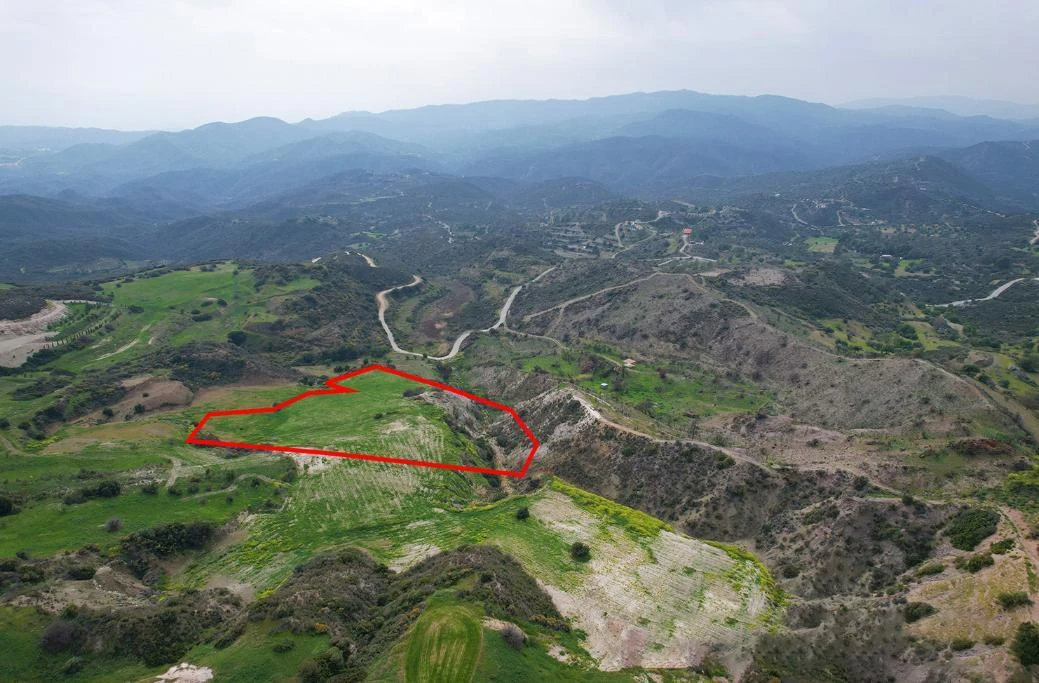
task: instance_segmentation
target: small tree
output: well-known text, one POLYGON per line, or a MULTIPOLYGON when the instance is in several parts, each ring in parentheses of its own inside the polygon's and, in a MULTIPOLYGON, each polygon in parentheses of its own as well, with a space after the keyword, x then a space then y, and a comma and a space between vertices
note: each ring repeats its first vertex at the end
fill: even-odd
POLYGON ((578 541, 573 543, 570 548, 570 553, 573 559, 582 562, 588 561, 590 558, 590 549, 587 544, 578 541))
POLYGON ((0 496, 0 517, 16 514, 19 510, 19 508, 14 500, 4 496, 0 496))
POLYGON ((513 624, 507 624, 501 632, 504 640, 508 646, 515 650, 520 650, 524 645, 527 638, 523 631, 513 624))
POLYGON ((910 602, 905 605, 903 612, 904 618, 907 623, 912 623, 938 612, 932 605, 922 602, 910 602))
POLYGON ((79 639, 80 632, 78 626, 73 622, 61 619, 50 624, 42 634, 40 643, 43 650, 52 653, 59 652, 69 648, 79 639))
POLYGON ((1027 667, 1039 664, 1039 625, 1032 622, 1023 622, 1019 626, 1014 640, 1011 647, 1012 653, 1018 658, 1022 665, 1027 667))
POLYGON ((123 524, 120 518, 112 518, 107 521, 105 525, 105 530, 111 533, 119 531, 123 528, 123 524))
POLYGON ((237 346, 243 346, 247 340, 247 336, 246 332, 239 330, 228 332, 227 336, 228 342, 237 346))
POLYGON ((516 515, 516 519, 520 520, 524 520, 528 519, 530 515, 530 510, 526 507, 522 507, 517 510, 516 515))
POLYGON ((1012 609, 1018 607, 1031 605, 1032 601, 1027 592, 1021 591, 1016 592, 1002 592, 997 597, 998 601, 1004 609, 1012 609))
POLYGON ((121 486, 117 481, 109 480, 99 484, 96 489, 96 493, 97 497, 112 498, 119 496, 121 492, 121 486))

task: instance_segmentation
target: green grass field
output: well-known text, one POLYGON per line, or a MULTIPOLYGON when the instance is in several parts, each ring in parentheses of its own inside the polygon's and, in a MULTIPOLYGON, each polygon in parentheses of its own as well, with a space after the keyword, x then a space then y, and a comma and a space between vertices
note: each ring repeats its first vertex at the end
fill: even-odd
POLYGON ((839 243, 839 239, 828 237, 811 237, 806 240, 806 244, 808 251, 816 253, 833 253, 839 243))
POLYGON ((507 683, 542 683, 546 681, 568 681, 592 683, 610 683, 624 681, 647 681, 643 672, 604 672, 589 668, 567 665, 550 656, 542 646, 535 644, 516 650, 506 644, 500 633, 489 629, 484 629, 482 652, 476 667, 474 680, 507 683))
POLYGON ((115 545, 122 536, 140 529, 176 521, 185 522, 200 520, 225 523, 241 511, 266 500, 271 496, 273 485, 262 481, 255 486, 239 485, 232 491, 191 495, 171 496, 161 490, 156 495, 147 495, 138 489, 131 489, 114 498, 95 499, 76 505, 66 505, 60 500, 47 500, 30 505, 19 514, 6 517, 0 522, 0 556, 9 557, 22 550, 38 557, 93 544, 105 547, 115 545), (106 532, 106 521, 116 518, 123 523, 119 533, 106 532))
POLYGON ((463 452, 471 449, 471 444, 446 427, 443 410, 418 397, 406 397, 403 392, 426 388, 421 384, 387 373, 375 371, 345 380, 343 385, 357 392, 312 396, 272 413, 214 417, 206 425, 204 431, 229 441, 304 447, 445 462, 461 462, 463 452))
POLYGON ((406 683, 466 683, 472 680, 478 659, 482 650, 483 631, 480 621, 481 613, 473 606, 431 602, 414 626, 408 640, 404 669, 406 683))
MULTIPOLYGON (((97 371, 138 358, 161 347, 174 347, 197 341, 224 341, 229 331, 241 329, 250 322, 274 320, 273 305, 289 293, 313 288, 318 282, 306 276, 282 285, 265 284, 257 290, 253 270, 226 263, 209 267, 170 272, 156 277, 138 277, 129 282, 115 281, 104 284, 102 290, 113 298, 112 305, 92 306, 72 303, 73 316, 57 326, 58 334, 70 336, 89 327, 91 344, 65 353, 44 367, 78 375, 88 371, 97 371), (94 330, 98 318, 106 324, 94 330)), ((54 396, 48 395, 28 400, 14 400, 11 393, 50 376, 42 370, 0 379, 0 415, 15 426, 54 402, 54 396)), ((11 427, 7 432, 8 440, 22 439, 21 432, 11 427)), ((155 368, 156 374, 163 374, 163 368, 155 368)))
POLYGON ((123 535, 164 522, 202 520, 224 523, 243 510, 260 505, 289 491, 291 485, 263 480, 282 477, 290 461, 278 455, 252 454, 229 460, 220 457, 219 451, 188 446, 181 441, 190 424, 178 413, 168 413, 137 422, 71 426, 60 432, 62 438, 47 447, 27 453, 0 455, 0 490, 22 500, 21 512, 0 519, 0 557, 24 551, 34 556, 45 556, 91 544, 114 546, 123 535), (113 498, 97 498, 70 505, 63 503, 64 495, 92 486, 109 478, 121 482, 122 494, 113 498), (178 470, 174 490, 180 495, 170 495, 165 488, 175 461, 178 470), (114 533, 105 530, 105 523, 112 519, 120 519, 123 529, 114 533), (157 493, 150 495, 143 492, 143 483, 158 482, 157 493))
POLYGON ((209 644, 196 646, 181 659, 199 666, 210 667, 213 671, 215 680, 230 683, 252 683, 256 681, 293 681, 303 661, 324 651, 328 647, 329 639, 328 635, 295 634, 288 630, 272 635, 273 623, 265 621, 249 624, 245 631, 235 642, 225 649, 218 649, 209 644), (277 652, 272 648, 279 643, 292 643, 292 648, 284 652, 277 652))
MULTIPOLYGON (((0 630, 3 646, 3 654, 0 658, 0 681, 47 681, 68 680, 72 677, 61 669, 72 657, 67 653, 49 654, 40 647, 40 639, 43 631, 53 619, 30 608, 6 606, 0 606, 0 630)), ((167 667, 152 669, 128 660, 105 660, 89 659, 73 680, 90 682, 121 681, 136 681, 159 673, 167 667)))
POLYGON ((192 341, 223 340, 228 331, 241 328, 250 321, 265 321, 272 318, 268 308, 272 301, 289 293, 312 288, 318 284, 316 280, 304 277, 283 285, 266 284, 257 289, 252 270, 227 262, 207 269, 199 267, 167 273, 156 277, 139 277, 129 282, 113 281, 103 285, 104 292, 112 297, 112 309, 119 315, 113 320, 114 330, 95 334, 97 342, 88 347, 64 354, 50 366, 75 371, 102 368, 145 353, 153 337, 167 345, 178 346, 192 341))

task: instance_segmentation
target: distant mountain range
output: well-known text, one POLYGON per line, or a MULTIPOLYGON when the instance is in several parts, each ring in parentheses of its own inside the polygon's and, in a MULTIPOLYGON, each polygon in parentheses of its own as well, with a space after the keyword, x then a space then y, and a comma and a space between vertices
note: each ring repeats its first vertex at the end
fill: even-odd
POLYGON ((498 101, 381 112, 353 112, 294 124, 263 116, 236 123, 213 123, 181 132, 126 132, 91 129, 0 127, 0 253, 7 264, 0 277, 43 277, 56 262, 46 254, 82 255, 84 263, 182 258, 179 234, 224 254, 294 258, 324 246, 346 245, 345 235, 363 225, 409 230, 437 209, 456 220, 482 224, 498 222, 511 211, 538 212, 570 206, 588 206, 620 198, 719 200, 755 195, 831 191, 835 195, 873 192, 920 207, 935 197, 961 197, 997 211, 1039 210, 1039 124, 1024 117, 1025 109, 1004 108, 1014 119, 935 109, 936 100, 858 102, 841 108, 777 96, 739 97, 670 90, 580 100, 498 101))
POLYGON ((922 108, 933 111, 940 110, 956 116, 988 116, 996 118, 1039 121, 1039 104, 1025 104, 1000 100, 978 99, 959 96, 925 96, 923 97, 897 98, 877 98, 858 100, 841 105, 841 107, 851 109, 875 109, 889 107, 922 108))

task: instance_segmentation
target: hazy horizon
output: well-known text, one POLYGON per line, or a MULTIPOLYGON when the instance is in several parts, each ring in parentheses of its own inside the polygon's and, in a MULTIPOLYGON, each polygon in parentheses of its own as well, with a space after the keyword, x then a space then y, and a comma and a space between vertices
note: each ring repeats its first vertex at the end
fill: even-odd
POLYGON ((616 1, 560 3, 536 0, 520 5, 447 1, 433 7, 396 0, 378 4, 324 0, 310 3, 305 13, 280 0, 169 1, 84 0, 73 5, 50 2, 0 5, 0 27, 9 38, 0 44, 0 57, 13 66, 0 77, 6 103, 2 124, 177 130, 214 122, 270 116, 293 122, 356 110, 375 112, 428 105, 507 99, 578 99, 636 92, 689 89, 713 94, 752 95, 773 94, 836 105, 862 99, 951 95, 1038 104, 1030 76, 1039 68, 1039 51, 1031 37, 1039 28, 1039 5, 1025 0, 1005 0, 980 7, 973 2, 927 0, 914 4, 852 0, 837 8, 822 0, 665 1, 635 8, 616 1))
MULTIPOLYGON (((259 118, 277 118, 293 125, 308 119, 323 119, 346 113, 370 113, 376 115, 392 111, 441 106, 460 106, 490 102, 519 101, 560 101, 569 100, 584 101, 608 97, 668 91, 637 91, 607 93, 585 97, 561 98, 517 98, 509 97, 464 101, 431 102, 410 107, 398 107, 383 109, 346 109, 319 116, 305 116, 301 118, 287 118, 268 113, 257 113, 243 118, 206 120, 184 126, 150 127, 115 127, 82 123, 58 123, 52 124, 0 121, 0 126, 37 126, 63 128, 90 128, 118 130, 128 132, 154 131, 159 132, 173 132, 188 130, 215 123, 236 123, 259 118)), ((990 100, 986 98, 977 98, 956 94, 932 94, 894 98, 882 96, 866 97, 840 102, 823 102, 819 100, 803 100, 840 108, 848 106, 852 108, 873 101, 900 100, 954 99, 963 98, 979 103, 990 102, 1039 108, 1039 101, 1033 102, 1001 100, 990 100)), ((753 93, 721 93, 700 91, 695 88, 675 88, 671 92, 683 90, 694 91, 709 95, 753 97, 764 96, 791 97, 782 93, 771 92, 753 93)))

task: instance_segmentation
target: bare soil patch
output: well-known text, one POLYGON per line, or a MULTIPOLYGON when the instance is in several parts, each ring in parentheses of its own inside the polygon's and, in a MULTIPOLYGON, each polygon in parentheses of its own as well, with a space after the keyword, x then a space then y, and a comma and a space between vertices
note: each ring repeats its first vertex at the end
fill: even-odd
POLYGON ((0 366, 15 367, 22 365, 31 354, 46 346, 49 335, 47 331, 49 326, 63 318, 67 313, 67 306, 60 302, 48 302, 48 306, 26 319, 18 320, 0 320, 0 366))
POLYGON ((734 283, 739 285, 760 286, 770 286, 781 285, 786 281, 787 277, 786 273, 780 269, 774 268, 760 268, 751 270, 739 278, 734 280, 734 283))

